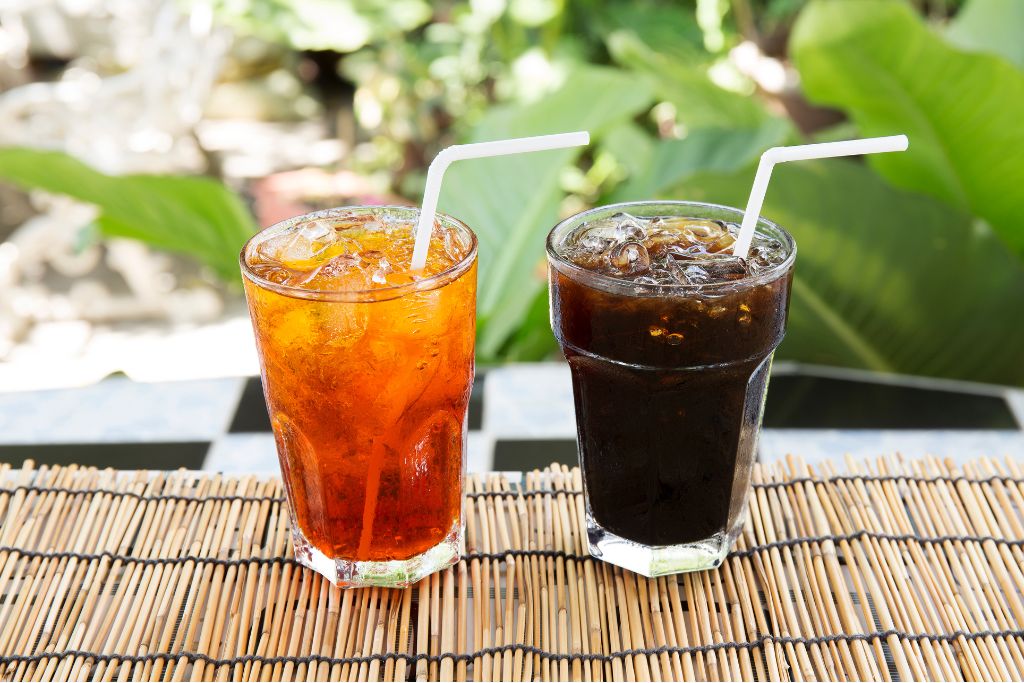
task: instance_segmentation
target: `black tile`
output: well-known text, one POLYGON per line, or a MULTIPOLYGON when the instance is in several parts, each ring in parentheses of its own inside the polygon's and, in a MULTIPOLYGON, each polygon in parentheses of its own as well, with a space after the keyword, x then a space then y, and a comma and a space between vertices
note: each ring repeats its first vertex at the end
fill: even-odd
POLYGON ((37 465, 67 465, 74 464, 97 467, 136 470, 172 470, 180 468, 201 469, 210 446, 210 442, 159 442, 155 443, 102 443, 80 444, 6 445, 0 445, 0 461, 11 463, 18 467, 24 460, 33 459, 37 465))
POLYGON ((503 440, 499 438, 494 447, 493 470, 498 471, 523 471, 546 468, 554 462, 571 466, 578 464, 577 440, 571 439, 503 440))
MULTIPOLYGON (((260 432, 268 432, 272 431, 270 420, 267 411, 260 377, 251 377, 246 380, 241 397, 231 424, 229 428, 229 433, 260 432)), ((470 429, 479 430, 482 424, 483 400, 483 386, 485 378, 485 373, 479 372, 475 379, 468 407, 468 423, 470 429)))
POLYGON ((246 382, 232 422, 229 429, 229 433, 252 432, 272 432, 269 416, 267 411, 260 377, 249 377, 246 382))
POLYGON ((776 428, 857 429, 1020 429, 1003 398, 942 390, 803 375, 780 375, 771 377, 765 408, 764 427, 776 428))
POLYGON ((468 425, 470 430, 481 430, 482 424, 484 385, 485 377, 483 373, 477 373, 472 389, 468 407, 468 425))

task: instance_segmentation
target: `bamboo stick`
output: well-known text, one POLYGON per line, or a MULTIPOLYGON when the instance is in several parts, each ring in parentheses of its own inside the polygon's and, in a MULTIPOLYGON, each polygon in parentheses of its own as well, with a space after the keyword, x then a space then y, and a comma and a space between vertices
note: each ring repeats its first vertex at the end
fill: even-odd
POLYGON ((900 679, 1019 680, 1024 676, 1024 640, 1016 635, 1024 617, 1024 465, 1014 460, 977 459, 960 467, 949 461, 880 457, 868 462, 846 460, 842 479, 836 462, 823 462, 817 470, 792 456, 783 462, 756 466, 748 519, 733 555, 716 571, 647 580, 587 556, 585 506, 580 471, 559 465, 528 473, 519 483, 497 475, 466 477, 466 552, 484 553, 404 589, 337 590, 293 561, 280 480, 187 473, 129 473, 78 467, 0 466, 0 653, 32 656, 0 664, 0 675, 17 680, 406 680, 517 680, 786 679, 887 680, 890 653, 900 679), (895 632, 869 641, 850 637, 880 630, 895 632), (411 666, 397 654, 430 655, 411 666), (308 654, 334 659, 306 662, 308 654))

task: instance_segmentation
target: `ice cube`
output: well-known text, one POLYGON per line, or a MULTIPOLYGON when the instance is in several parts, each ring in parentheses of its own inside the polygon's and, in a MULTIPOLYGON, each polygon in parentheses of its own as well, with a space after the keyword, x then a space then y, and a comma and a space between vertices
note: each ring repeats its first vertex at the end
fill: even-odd
POLYGON ((763 242, 759 240, 755 241, 755 245, 751 250, 750 255, 751 265, 756 263, 758 267, 766 267, 782 263, 785 259, 785 254, 783 244, 777 240, 771 239, 763 242))
POLYGON ((617 242, 633 241, 642 243, 647 238, 647 232, 642 223, 641 220, 627 213, 620 212, 611 217, 615 224, 614 237, 617 242))
POLYGON ((680 278, 675 264, 661 264, 652 262, 652 264, 649 275, 656 280, 657 284, 665 285, 684 284, 680 278))
POLYGON ((300 286, 305 284, 317 275, 318 267, 313 267, 312 269, 294 268, 276 264, 268 264, 264 263, 251 266, 253 273, 264 279, 277 284, 292 286, 300 286))
POLYGON ((720 253, 724 252, 732 247, 736 240, 736 238, 728 232, 723 232, 718 238, 713 241, 708 243, 707 247, 707 251, 711 253, 720 253))
POLYGON ((638 274, 649 269, 651 262, 650 257, 645 247, 638 242, 630 241, 615 246, 608 252, 607 261, 619 274, 626 275, 638 274))
POLYGON ((665 248, 664 257, 668 260, 691 260, 706 257, 707 253, 703 245, 698 243, 685 246, 677 244, 671 245, 665 248))
POLYGON ((747 273, 747 268, 744 260, 739 258, 730 256, 726 258, 707 259, 702 261, 701 266, 712 280, 735 280, 744 277, 747 273))
POLYGON ((575 230, 574 233, 578 239, 588 235, 598 236, 610 239, 614 239, 620 221, 618 217, 624 214, 615 214, 613 216, 590 221, 575 230))
POLYGON ((261 258, 268 261, 274 261, 292 267, 304 269, 311 265, 312 261, 336 244, 339 238, 330 223, 323 221, 309 221, 284 234, 270 238, 259 245, 258 252, 261 258))
POLYGON ((294 274, 293 270, 278 265, 261 263, 252 265, 250 269, 256 276, 277 284, 291 284, 290 281, 294 274))
POLYGON ((330 259, 318 267, 306 281, 311 288, 322 290, 353 291, 365 290, 369 287, 370 265, 365 263, 358 254, 343 253, 330 259))
POLYGON ((683 276, 688 284, 698 285, 707 283, 711 279, 707 271, 699 265, 687 265, 682 268, 683 276))
POLYGON ((298 228, 297 233, 310 242, 323 241, 332 239, 335 233, 331 222, 320 220, 311 220, 300 224, 298 228))
POLYGON ((585 258, 592 255, 603 253, 615 244, 615 225, 606 220, 589 223, 574 232, 568 239, 568 244, 572 253, 585 258))
POLYGON ((441 229, 443 250, 448 259, 454 264, 460 261, 465 253, 466 249, 468 245, 463 244, 459 234, 455 230, 442 227, 441 229))
POLYGON ((685 250, 685 247, 680 246, 681 236, 679 232, 670 230, 657 229, 655 230, 648 230, 644 244, 653 258, 657 259, 662 258, 677 251, 685 250))
POLYGON ((388 277, 393 271, 391 265, 385 257, 381 257, 377 263, 377 267, 373 272, 370 278, 373 283, 378 284, 388 284, 388 277))
POLYGON ((614 240, 599 234, 588 232, 581 237, 576 244, 576 248, 588 252, 595 253, 604 251, 614 244, 614 240))
POLYGON ((728 248, 736 241, 725 223, 718 221, 691 220, 678 228, 683 241, 702 246, 704 251, 715 253, 728 248))

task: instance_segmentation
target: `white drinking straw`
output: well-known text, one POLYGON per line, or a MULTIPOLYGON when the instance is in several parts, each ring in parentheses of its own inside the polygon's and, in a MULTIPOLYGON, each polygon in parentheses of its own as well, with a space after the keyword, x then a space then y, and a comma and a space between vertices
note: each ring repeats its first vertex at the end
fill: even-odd
POLYGON ((752 241, 773 168, 775 164, 784 162, 866 154, 905 151, 909 143, 906 135, 891 136, 805 145, 769 148, 761 157, 752 188, 744 214, 740 233, 733 247, 733 254, 741 258, 746 258, 752 241))
POLYGON ((430 164, 428 171, 422 206, 416 230, 415 242, 411 266, 413 270, 420 270, 425 266, 443 175, 450 164, 455 161, 467 159, 489 157, 583 146, 589 144, 589 133, 585 131, 475 143, 451 146, 441 151, 430 164))

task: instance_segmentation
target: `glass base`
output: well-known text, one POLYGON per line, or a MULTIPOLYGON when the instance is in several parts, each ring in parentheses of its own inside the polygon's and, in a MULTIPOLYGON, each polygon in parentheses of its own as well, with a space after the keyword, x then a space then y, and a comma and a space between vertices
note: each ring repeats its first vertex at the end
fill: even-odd
POLYGON ((329 557, 308 542, 302 533, 292 524, 291 531, 296 561, 326 577, 334 586, 342 588, 375 587, 399 588, 408 586, 431 574, 458 562, 463 539, 463 527, 457 522, 443 541, 420 554, 405 560, 375 561, 356 561, 329 557))
POLYGON ((729 533, 722 532, 705 539, 685 544, 662 546, 650 546, 626 539, 604 529, 588 513, 587 519, 589 552, 592 556, 649 578, 679 573, 714 569, 720 566, 730 550, 742 527, 738 525, 734 531, 729 533))

